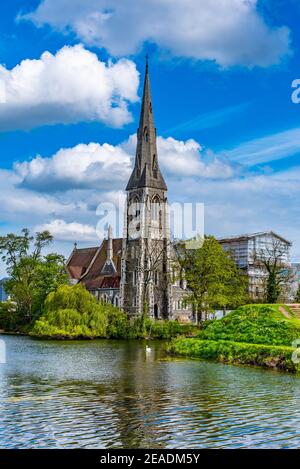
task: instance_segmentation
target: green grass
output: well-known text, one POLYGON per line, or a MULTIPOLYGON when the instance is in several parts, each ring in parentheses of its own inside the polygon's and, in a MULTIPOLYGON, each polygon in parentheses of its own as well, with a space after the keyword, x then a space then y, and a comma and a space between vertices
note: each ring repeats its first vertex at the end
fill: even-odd
MULTIPOLYGON (((280 305, 248 305, 239 308, 220 320, 216 320, 207 322, 199 334, 199 338, 206 340, 226 340, 258 344, 291 346, 293 340, 300 338, 300 321, 293 317, 290 319, 286 318, 283 313, 279 311, 280 305)), ((285 307, 286 311, 289 308, 285 307)))
POLYGON ((292 354, 294 350, 292 346, 293 341, 300 338, 300 322, 292 313, 289 308, 283 305, 247 305, 237 309, 220 320, 206 321, 196 338, 189 339, 183 338, 173 341, 169 347, 169 352, 177 355, 216 360, 221 362, 254 365, 295 372, 300 370, 299 365, 294 364, 292 360, 292 354), (291 317, 286 317, 280 310, 280 306, 284 307, 291 317))
POLYGON ((292 347, 278 346, 258 344, 241 343, 221 340, 217 341, 196 339, 181 339, 172 342, 168 349, 170 354, 217 361, 225 363, 252 365, 279 370, 292 372, 296 372, 300 371, 300 365, 292 362, 292 354, 294 350, 292 347))

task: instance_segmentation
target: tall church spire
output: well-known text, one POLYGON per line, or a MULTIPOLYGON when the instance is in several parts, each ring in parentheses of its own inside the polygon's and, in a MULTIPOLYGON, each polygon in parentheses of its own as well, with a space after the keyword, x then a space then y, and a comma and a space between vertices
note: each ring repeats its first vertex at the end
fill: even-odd
POLYGON ((137 133, 137 145, 135 163, 134 169, 126 188, 128 190, 145 187, 167 190, 167 187, 159 168, 157 155, 156 134, 152 109, 152 100, 151 98, 148 59, 146 55, 146 67, 145 74, 143 95, 139 126, 137 133))

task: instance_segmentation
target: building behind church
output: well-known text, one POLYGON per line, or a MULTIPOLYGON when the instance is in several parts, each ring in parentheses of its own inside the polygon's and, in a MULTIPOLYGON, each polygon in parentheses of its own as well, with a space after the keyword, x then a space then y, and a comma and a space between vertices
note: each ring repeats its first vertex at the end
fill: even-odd
MULTIPOLYGON (((287 240, 278 234, 271 231, 269 232, 261 232, 223 238, 219 239, 219 241, 225 251, 229 252, 236 264, 248 278, 248 289, 249 297, 252 301, 257 302, 263 301, 265 297, 265 282, 268 275, 265 268, 259 261, 259 256, 272 256, 272 251, 274 251, 274 245, 282 253, 280 261, 287 269, 291 267, 290 253, 291 243, 287 240)), ((291 292, 286 299, 292 301, 294 293, 294 288, 291 288, 291 292)))

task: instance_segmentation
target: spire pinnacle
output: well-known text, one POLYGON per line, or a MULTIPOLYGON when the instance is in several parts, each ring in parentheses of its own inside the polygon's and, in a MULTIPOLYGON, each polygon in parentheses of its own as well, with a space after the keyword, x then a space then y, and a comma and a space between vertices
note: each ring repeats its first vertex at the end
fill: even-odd
POLYGON ((149 59, 149 55, 147 51, 145 58, 146 62, 146 75, 148 72, 149 59))
POLYGON ((152 108, 152 101, 150 88, 149 69, 149 57, 147 52, 146 57, 146 62, 144 83, 142 103, 139 126, 137 133, 137 144, 135 166, 132 174, 127 186, 126 190, 141 187, 150 187, 164 190, 168 190, 159 168, 157 155, 156 134, 156 129, 154 124, 154 120, 152 108))

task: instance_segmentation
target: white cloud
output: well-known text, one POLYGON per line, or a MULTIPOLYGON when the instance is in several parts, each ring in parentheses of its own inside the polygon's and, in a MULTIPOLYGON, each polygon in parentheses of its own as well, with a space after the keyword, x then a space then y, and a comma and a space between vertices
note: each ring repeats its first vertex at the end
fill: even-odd
POLYGON ((107 144, 89 143, 91 144, 79 144, 72 148, 61 149, 54 155, 50 158, 44 158, 38 156, 28 162, 16 163, 14 167, 15 170, 22 180, 22 185, 40 191, 52 192, 65 191, 73 189, 86 189, 97 188, 99 191, 110 190, 114 187, 124 187, 124 181, 129 178, 131 169, 131 157, 119 146, 115 146, 107 144))
POLYGON ((88 242, 99 242, 96 232, 94 227, 86 224, 82 224, 77 222, 72 222, 68 223, 61 219, 55 219, 46 224, 35 226, 35 231, 42 231, 46 230, 50 232, 57 240, 65 241, 88 242))
POLYGON ((216 157, 213 153, 205 152, 199 143, 192 139, 185 141, 179 141, 171 137, 166 138, 158 137, 157 143, 162 169, 165 169, 168 174, 179 177, 212 178, 216 178, 225 179, 233 176, 236 168, 227 161, 226 158, 216 157))
MULTIPOLYGON (((21 181, 19 186, 43 192, 64 192, 77 189, 96 189, 100 192, 112 190, 123 190, 128 180, 132 170, 137 136, 133 135, 127 141, 115 146, 106 143, 102 145, 96 143, 80 144, 72 148, 62 149, 49 158, 43 158, 39 155, 30 161, 15 164, 14 169, 21 181)), ((193 177, 198 178, 230 178, 236 173, 235 167, 222 157, 218 158, 203 151, 199 143, 192 139, 185 141, 179 141, 171 137, 167 138, 158 137, 157 141, 160 164, 163 172, 171 178, 193 177)))
POLYGON ((87 50, 81 44, 71 47, 65 46, 54 55, 49 52, 44 52, 38 60, 24 60, 10 71, 0 64, 0 80, 4 84, 5 100, 0 105, 0 130, 6 130, 28 128, 47 124, 66 123, 74 123, 82 121, 96 121, 117 127, 121 126, 131 121, 132 117, 128 109, 128 103, 138 101, 137 90, 139 82, 139 76, 135 64, 130 60, 122 59, 114 63, 110 62, 106 63, 99 60, 97 55, 87 50))
POLYGON ((104 48, 113 55, 133 54, 140 50, 145 41, 154 42, 175 56, 204 60, 212 60, 225 67, 233 65, 257 66, 267 66, 278 62, 283 55, 289 52, 289 30, 285 27, 272 27, 266 23, 257 10, 257 0, 142 0, 61 0, 43 0, 35 11, 25 15, 20 14, 19 18, 31 20, 38 26, 48 24, 57 30, 68 33, 71 29, 82 42, 104 48))

